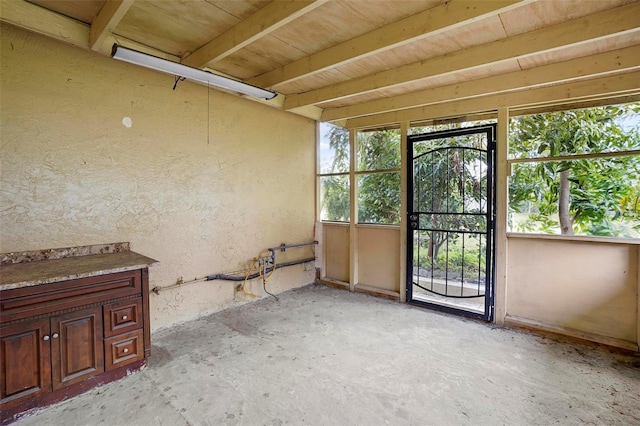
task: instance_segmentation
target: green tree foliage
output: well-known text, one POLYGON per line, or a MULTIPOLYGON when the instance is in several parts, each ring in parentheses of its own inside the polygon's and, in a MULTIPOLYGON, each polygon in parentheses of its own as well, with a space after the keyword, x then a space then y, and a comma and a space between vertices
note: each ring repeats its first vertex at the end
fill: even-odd
MULTIPOLYGON (((363 174, 358 176, 358 196, 359 223, 375 223, 390 224, 399 223, 400 195, 400 172, 389 172, 387 173, 363 174)), ((400 137, 398 131, 388 130, 373 132, 359 133, 357 143, 358 170, 368 171, 396 169, 400 167, 400 137)), ((322 208, 326 219, 338 221, 349 221, 349 184, 348 176, 324 176, 321 181, 322 208)), ((328 133, 329 146, 334 155, 329 173, 343 173, 349 171, 349 134, 346 129, 333 126, 328 133)))
MULTIPOLYGON (((414 194, 413 193, 414 212, 445 213, 443 214, 420 214, 421 227, 448 230, 464 229, 482 232, 486 231, 486 218, 475 213, 486 213, 487 185, 487 142, 483 134, 473 134, 414 143, 414 157, 412 161, 414 194), (447 213, 459 213, 454 216, 447 213)), ((430 231, 427 245, 429 258, 438 260, 440 248, 446 243, 455 244, 460 234, 430 231)))
MULTIPOLYGON (((348 221, 350 208, 349 199, 349 176, 339 175, 335 176, 321 177, 321 208, 324 220, 339 221, 348 221)), ((334 156, 333 157, 328 173, 348 173, 350 161, 349 144, 349 134, 347 130, 336 126, 332 126, 327 136, 329 139, 329 147, 334 156)))
MULTIPOLYGON (((396 224, 400 222, 399 214, 400 206, 400 172, 388 172, 387 173, 365 174, 358 175, 358 220, 362 223, 396 224)), ((359 132, 357 136, 358 171, 366 171, 400 169, 400 134, 396 129, 371 132, 359 132)))
MULTIPOLYGON (((592 235, 631 236, 639 230, 638 221, 640 213, 638 200, 639 196, 640 156, 621 156, 604 158, 518 164, 514 166, 509 187, 510 208, 517 213, 528 213, 528 218, 518 225, 518 230, 552 232, 559 228, 562 234, 571 235, 575 233, 592 235)), ((640 149, 640 134, 637 127, 625 131, 624 121, 640 110, 640 104, 623 107, 604 107, 519 117, 511 121, 510 138, 510 154, 516 158, 547 157, 589 153, 622 151, 640 149)))
POLYGON ((323 215, 322 219, 332 221, 340 221, 344 222, 349 221, 350 209, 349 176, 329 176, 327 177, 321 177, 321 203, 323 215))
POLYGON ((333 161, 332 161, 330 173, 348 173, 350 164, 350 154, 349 133, 347 129, 332 125, 328 134, 330 148, 334 154, 333 161))
MULTIPOLYGON (((510 209, 528 217, 517 224, 518 230, 575 233, 594 235, 637 236, 640 231, 640 156, 623 156, 594 159, 515 164, 509 183, 510 209)), ((623 107, 604 107, 519 117, 511 121, 510 138, 510 155, 515 158, 542 157, 640 149, 640 133, 637 126, 629 130, 628 116, 635 114, 637 124, 640 104, 623 107)), ((484 164, 485 160, 465 151, 466 167, 457 167, 462 152, 450 151, 448 155, 433 159, 431 172, 426 171, 426 164, 418 163, 414 172, 416 178, 425 180, 414 197, 417 206, 428 202, 436 206, 447 206, 448 211, 480 209, 481 197, 486 193, 486 173, 475 171, 467 166, 484 164)), ((345 173, 321 178, 321 198, 324 220, 349 221, 349 137, 347 129, 333 126, 327 134, 334 156, 327 173, 345 173)), ((357 177, 359 221, 374 223, 399 223, 400 174, 396 172, 382 173, 359 173, 357 177)), ((395 130, 358 133, 357 171, 362 172, 400 168, 400 136, 395 130)), ((415 146, 417 155, 441 146, 462 145, 481 148, 478 141, 457 138, 415 146)), ((432 257, 445 242, 444 236, 434 233, 431 237, 429 253, 432 257)), ((457 224, 467 229, 474 229, 483 224, 469 222, 457 224)), ((461 221, 471 220, 462 216, 461 221)))

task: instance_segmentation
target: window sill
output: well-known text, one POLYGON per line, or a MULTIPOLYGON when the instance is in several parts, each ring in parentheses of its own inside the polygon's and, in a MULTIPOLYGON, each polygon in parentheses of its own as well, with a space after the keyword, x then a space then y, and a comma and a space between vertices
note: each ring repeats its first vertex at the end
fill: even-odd
POLYGON ((638 238, 599 237, 597 236, 572 236, 549 234, 539 234, 517 233, 507 232, 507 238, 534 239, 568 241, 585 242, 600 243, 617 244, 636 245, 640 245, 640 239, 638 238))
POLYGON ((391 229, 399 229, 401 225, 395 224, 386 224, 366 223, 359 223, 355 225, 358 228, 370 228, 391 229))

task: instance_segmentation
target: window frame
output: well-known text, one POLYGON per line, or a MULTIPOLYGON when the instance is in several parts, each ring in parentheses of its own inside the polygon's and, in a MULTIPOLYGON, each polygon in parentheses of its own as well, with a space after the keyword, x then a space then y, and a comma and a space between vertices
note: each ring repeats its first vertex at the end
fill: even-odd
MULTIPOLYGON (((512 145, 511 131, 508 138, 509 142, 509 152, 507 152, 506 164, 507 168, 507 189, 508 193, 513 177, 513 167, 522 164, 526 164, 564 162, 570 162, 582 160, 596 160, 608 158, 618 158, 628 156, 640 156, 640 148, 636 149, 615 151, 607 151, 583 153, 556 155, 539 155, 517 156, 511 151, 512 145)), ((547 233, 542 230, 530 231, 517 230, 512 224, 511 216, 514 212, 511 208, 511 202, 509 194, 507 194, 507 212, 508 220, 506 226, 506 231, 507 235, 520 236, 527 236, 533 238, 553 237, 555 239, 580 239, 578 240, 601 239, 614 240, 622 242, 636 241, 640 239, 636 237, 617 236, 607 235, 575 234, 567 234, 547 233)), ((568 109, 562 111, 569 111, 603 107, 602 105, 592 107, 568 109)), ((534 114, 550 114, 560 111, 541 111, 534 114)), ((521 115, 511 115, 508 120, 515 119, 521 115)), ((553 218, 554 214, 548 217, 553 218)))
MULTIPOLYGON (((356 191, 360 176, 367 176, 379 174, 383 174, 398 173, 401 177, 402 171, 401 167, 402 161, 401 135, 400 127, 392 127, 372 130, 362 129, 351 130, 344 128, 344 130, 349 132, 350 145, 349 156, 349 170, 345 172, 331 172, 323 173, 321 170, 321 145, 323 137, 323 124, 334 126, 330 123, 318 122, 318 126, 316 150, 316 197, 317 203, 316 216, 316 220, 320 222, 331 223, 349 223, 382 226, 399 226, 402 220, 402 216, 401 199, 397 206, 398 219, 396 223, 362 222, 359 219, 359 191, 356 191), (358 134, 379 131, 387 131, 390 130, 398 131, 398 168, 392 168, 360 170, 359 165, 360 159, 358 151, 358 134), (348 182, 349 199, 350 213, 347 221, 330 220, 322 218, 323 211, 322 200, 322 187, 321 182, 323 177, 324 178, 334 176, 348 176, 348 182), (351 206, 355 206, 355 217, 353 217, 354 208, 351 206)), ((401 187, 397 189, 401 194, 401 187)))

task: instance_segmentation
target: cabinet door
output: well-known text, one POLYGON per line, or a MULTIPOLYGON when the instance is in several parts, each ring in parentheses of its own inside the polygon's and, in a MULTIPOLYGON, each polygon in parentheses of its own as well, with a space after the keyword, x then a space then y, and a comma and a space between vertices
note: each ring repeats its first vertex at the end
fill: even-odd
POLYGON ((49 319, 44 319, 7 326, 0 327, 0 408, 3 410, 28 398, 34 398, 51 390, 50 348, 49 319))
POLYGON ((102 326, 102 307, 96 307, 56 316, 51 318, 51 345, 52 379, 53 389, 58 389, 87 379, 104 372, 104 348, 102 326))

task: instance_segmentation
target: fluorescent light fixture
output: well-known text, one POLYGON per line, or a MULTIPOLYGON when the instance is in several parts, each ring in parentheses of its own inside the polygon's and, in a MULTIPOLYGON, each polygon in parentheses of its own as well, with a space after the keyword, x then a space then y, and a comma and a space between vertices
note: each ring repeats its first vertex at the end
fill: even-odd
POLYGON ((217 87, 268 100, 277 96, 277 93, 225 77, 208 72, 134 50, 130 49, 114 44, 112 48, 111 57, 120 60, 152 69, 169 74, 200 82, 217 87))

